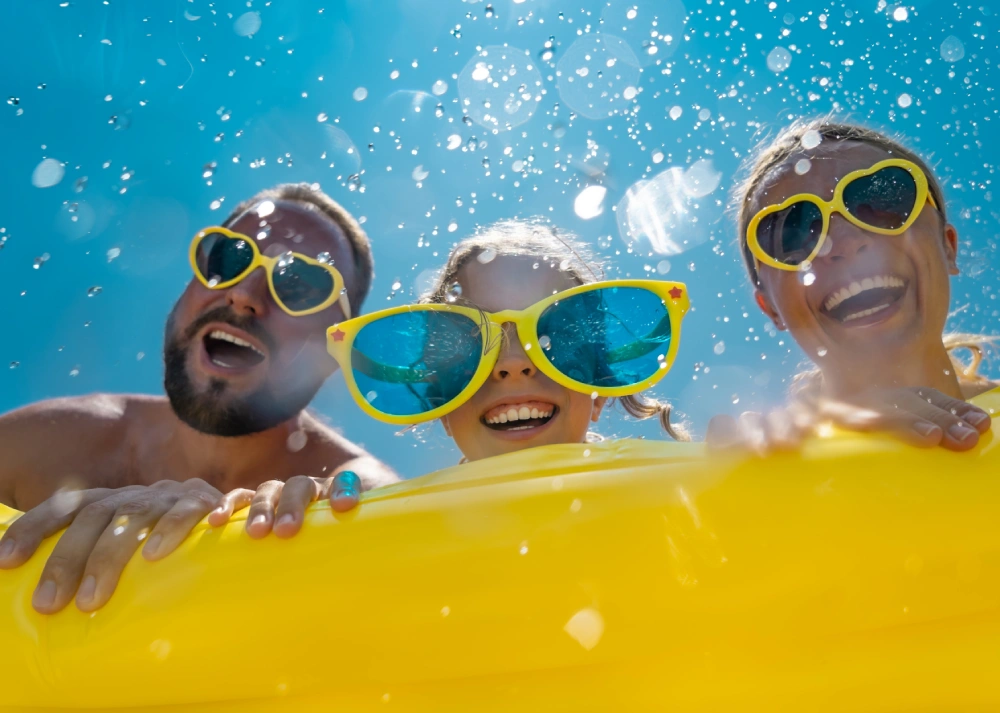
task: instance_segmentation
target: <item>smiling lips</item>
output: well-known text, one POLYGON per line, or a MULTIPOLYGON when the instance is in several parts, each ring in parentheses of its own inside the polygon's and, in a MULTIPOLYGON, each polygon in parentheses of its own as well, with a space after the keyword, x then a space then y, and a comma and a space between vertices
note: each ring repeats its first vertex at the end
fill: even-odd
POLYGON ((844 324, 873 315, 887 309, 900 300, 905 293, 908 284, 905 279, 896 275, 885 274, 856 280, 835 289, 825 299, 822 309, 831 317, 844 324))
POLYGON ((482 422, 491 429, 505 431, 524 430, 545 424, 554 416, 557 409, 553 404, 539 401, 528 401, 523 402, 503 404, 492 408, 485 412, 481 418, 482 422))

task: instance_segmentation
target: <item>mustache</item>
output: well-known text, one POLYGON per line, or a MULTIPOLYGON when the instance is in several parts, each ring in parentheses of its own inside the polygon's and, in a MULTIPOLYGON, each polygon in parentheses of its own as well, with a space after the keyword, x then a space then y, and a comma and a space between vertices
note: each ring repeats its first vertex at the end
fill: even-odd
POLYGON ((194 320, 184 331, 184 341, 189 342, 193 340, 199 331, 209 324, 215 322, 228 324, 244 331, 253 336, 266 346, 272 355, 277 351, 277 342, 260 324, 256 317, 249 315, 238 315, 229 307, 218 307, 204 313, 194 320))

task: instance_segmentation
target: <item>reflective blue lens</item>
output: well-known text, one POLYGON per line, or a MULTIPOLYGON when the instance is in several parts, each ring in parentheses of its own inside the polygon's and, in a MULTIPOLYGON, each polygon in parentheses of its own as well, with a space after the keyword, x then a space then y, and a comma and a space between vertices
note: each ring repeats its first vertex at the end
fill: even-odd
POLYGON ((252 246, 244 240, 230 237, 221 233, 213 232, 204 236, 197 245, 195 253, 195 265, 206 281, 217 283, 227 282, 234 279, 243 273, 253 261, 254 255, 252 246))
POLYGON ((582 293, 563 299, 547 308, 539 318, 537 333, 542 352, 553 366, 568 377, 589 386, 616 387, 637 385, 660 371, 670 347, 672 332, 669 313, 662 299, 647 289, 635 287, 609 287, 582 293))
POLYGON ((426 413, 451 401, 470 383, 483 356, 483 341, 478 323, 461 314, 433 311, 413 311, 377 319, 361 329, 354 340, 352 351, 352 372, 361 394, 379 411, 393 416, 415 416, 426 413))

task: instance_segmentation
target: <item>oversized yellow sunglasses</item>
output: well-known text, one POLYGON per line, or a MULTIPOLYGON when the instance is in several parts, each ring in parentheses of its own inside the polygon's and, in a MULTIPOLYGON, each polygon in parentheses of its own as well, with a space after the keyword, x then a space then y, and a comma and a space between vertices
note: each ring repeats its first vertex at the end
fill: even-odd
POLYGON ((538 370, 564 387, 596 397, 613 397, 637 393, 658 383, 673 364, 679 344, 681 322, 690 305, 685 284, 644 280, 616 280, 586 284, 555 294, 524 309, 490 313, 457 304, 421 304, 398 307, 364 315, 328 328, 328 349, 344 373, 350 393, 362 409, 374 418, 397 425, 412 424, 440 418, 466 402, 485 383, 501 355, 504 324, 514 324, 521 347, 538 370))
POLYGON ((351 310, 344 288, 343 277, 324 253, 315 259, 303 254, 289 251, 273 258, 263 255, 252 238, 217 225, 200 230, 191 242, 189 258, 195 275, 205 287, 219 290, 226 289, 242 280, 258 267, 265 269, 271 294, 278 306, 291 316, 303 316, 322 311, 337 301, 347 319, 351 318, 351 310))
POLYGON ((938 208, 933 196, 929 191, 927 176, 916 163, 903 159, 887 159, 867 168, 849 173, 837 183, 832 200, 828 201, 814 194, 803 193, 792 196, 780 203, 764 207, 754 215, 747 227, 747 245, 756 261, 780 270, 797 271, 809 269, 813 260, 819 255, 828 236, 831 215, 837 213, 859 228, 882 235, 892 236, 904 233, 919 216, 926 202, 938 208))

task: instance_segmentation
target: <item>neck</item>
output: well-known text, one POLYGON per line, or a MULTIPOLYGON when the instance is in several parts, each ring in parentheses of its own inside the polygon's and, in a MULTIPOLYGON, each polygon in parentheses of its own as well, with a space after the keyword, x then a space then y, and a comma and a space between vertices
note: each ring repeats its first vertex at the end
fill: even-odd
POLYGON ((837 368, 823 368, 823 396, 838 400, 847 399, 877 389, 925 387, 935 389, 951 397, 960 399, 964 398, 954 366, 943 344, 939 342, 926 350, 917 349, 906 354, 844 360, 837 368))
POLYGON ((223 437, 206 434, 195 430, 180 420, 171 412, 175 425, 169 446, 183 465, 186 477, 202 479, 223 492, 242 487, 254 489, 264 481, 274 479, 285 480, 295 474, 302 461, 300 456, 311 450, 306 440, 298 447, 292 434, 301 431, 312 434, 316 421, 304 411, 292 418, 268 430, 237 437, 223 437))

